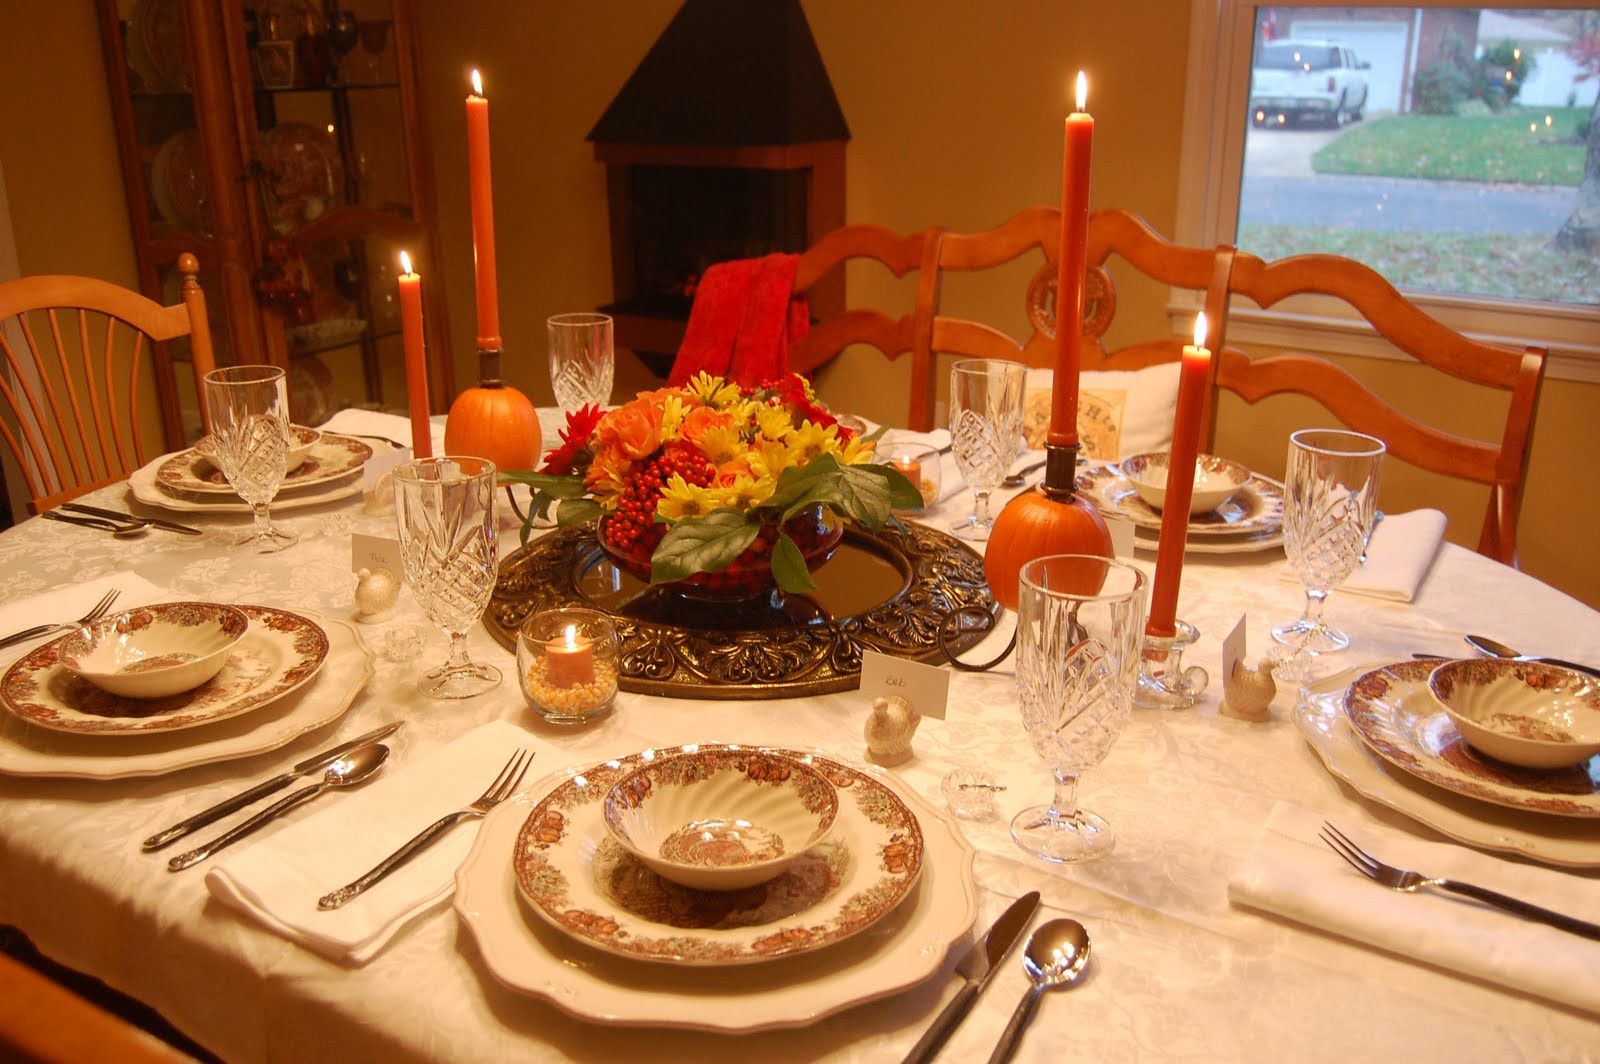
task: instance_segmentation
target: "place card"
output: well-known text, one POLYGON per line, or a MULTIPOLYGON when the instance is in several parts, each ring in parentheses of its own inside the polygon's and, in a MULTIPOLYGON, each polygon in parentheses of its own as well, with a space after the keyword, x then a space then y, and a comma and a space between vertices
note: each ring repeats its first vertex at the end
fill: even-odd
POLYGON ((1241 615, 1239 620, 1222 642, 1222 674, 1224 685, 1233 674, 1235 664, 1245 658, 1247 648, 1246 643, 1247 615, 1241 615))
POLYGON ((352 572, 358 572, 363 569, 374 570, 384 567, 402 583, 405 579, 402 557, 397 539, 358 533, 352 533, 352 572))
POLYGON ((862 657, 860 690, 869 700, 894 695, 905 699, 920 716, 945 719, 951 672, 945 669, 871 651, 863 651, 862 657))
POLYGON ((1106 523, 1111 539, 1113 557, 1130 558, 1135 554, 1135 524, 1131 521, 1119 518, 1107 518, 1106 523))
POLYGON ((382 475, 411 460, 412 450, 408 447, 389 450, 382 453, 375 453, 362 465, 362 494, 368 494, 373 490, 382 475))

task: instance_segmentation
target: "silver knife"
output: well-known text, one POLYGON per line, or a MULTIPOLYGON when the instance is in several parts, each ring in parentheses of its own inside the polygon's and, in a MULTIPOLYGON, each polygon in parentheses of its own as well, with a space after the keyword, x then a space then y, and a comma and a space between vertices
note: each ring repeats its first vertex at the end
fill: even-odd
POLYGON ((957 971, 964 976, 966 982, 904 1059, 905 1064, 919 1064, 932 1058, 971 1008, 976 999, 1031 920, 1040 902, 1039 892, 1031 892, 1014 901, 991 927, 984 937, 969 948, 957 966, 957 971))
POLYGON ((140 848, 147 853, 158 850, 199 828, 240 809, 286 786, 294 780, 325 768, 354 749, 384 738, 402 726, 403 721, 395 721, 315 755, 297 764, 292 769, 202 811, 144 840, 140 848))
POLYGON ((167 520, 154 518, 145 518, 113 510, 73 502, 61 503, 62 509, 123 522, 146 522, 152 527, 190 535, 204 535, 202 530, 167 520))

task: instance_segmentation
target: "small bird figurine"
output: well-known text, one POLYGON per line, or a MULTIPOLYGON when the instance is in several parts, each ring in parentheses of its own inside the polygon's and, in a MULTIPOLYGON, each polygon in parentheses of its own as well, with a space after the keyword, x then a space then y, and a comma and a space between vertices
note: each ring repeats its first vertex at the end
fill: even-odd
POLYGON ((1220 712, 1224 715, 1251 722, 1263 722, 1270 719, 1270 703, 1277 692, 1270 659, 1263 659, 1255 670, 1236 660, 1231 675, 1225 678, 1224 691, 1220 712))
POLYGON ((922 718, 905 698, 892 695, 875 699, 872 705, 872 715, 868 718, 864 730, 867 747, 867 760, 886 767, 901 764, 913 756, 911 740, 922 718))
POLYGON ((393 514, 395 510, 393 470, 389 470, 381 475, 366 498, 363 509, 366 513, 380 516, 393 514))
POLYGON ((400 581, 386 568, 381 567, 374 570, 363 568, 358 571, 355 598, 357 608, 356 619, 362 623, 379 623, 386 620, 392 615, 400 590, 400 581))

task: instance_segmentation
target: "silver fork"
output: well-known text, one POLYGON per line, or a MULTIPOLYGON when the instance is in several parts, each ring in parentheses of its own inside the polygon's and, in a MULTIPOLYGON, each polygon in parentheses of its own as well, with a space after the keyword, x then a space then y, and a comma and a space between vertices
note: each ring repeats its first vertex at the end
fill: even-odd
POLYGON ((106 613, 120 594, 120 589, 112 588, 87 613, 76 621, 51 624, 38 625, 12 634, 0 640, 0 649, 53 632, 71 630, 96 621, 106 613))
POLYGON ((1382 885, 1398 891, 1413 892, 1424 886, 1436 887, 1492 905, 1525 918, 1541 922, 1567 932, 1600 941, 1600 925, 1587 922, 1481 887, 1441 877, 1435 877, 1389 865, 1371 856, 1330 823, 1324 822, 1320 837, 1341 857, 1363 875, 1382 885))
POLYGON ((483 794, 467 806, 437 820, 369 871, 350 883, 321 897, 318 902, 319 910, 337 909, 359 895, 439 838, 452 826, 464 819, 482 817, 512 794, 520 783, 535 755, 526 751, 518 751, 508 761, 483 794))

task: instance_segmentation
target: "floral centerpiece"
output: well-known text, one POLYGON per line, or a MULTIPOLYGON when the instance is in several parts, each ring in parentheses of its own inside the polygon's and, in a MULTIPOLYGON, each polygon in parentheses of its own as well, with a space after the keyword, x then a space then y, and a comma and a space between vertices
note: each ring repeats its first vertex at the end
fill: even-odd
POLYGON ((560 446, 550 451, 540 471, 503 473, 503 481, 529 484, 535 491, 527 521, 551 514, 564 526, 597 519, 600 544, 615 561, 655 584, 686 582, 708 590, 755 590, 757 583, 800 592, 816 587, 809 570, 830 555, 848 519, 875 530, 894 520, 893 511, 921 508, 921 493, 898 470, 873 462, 873 436, 863 436, 842 425, 819 404, 806 379, 795 373, 748 388, 702 372, 684 385, 640 393, 634 400, 606 413, 591 405, 568 415, 560 446))

